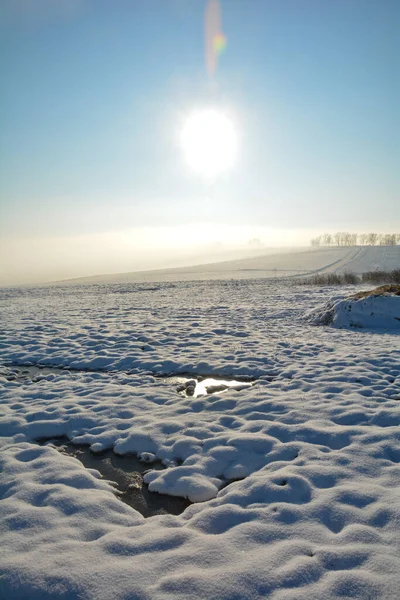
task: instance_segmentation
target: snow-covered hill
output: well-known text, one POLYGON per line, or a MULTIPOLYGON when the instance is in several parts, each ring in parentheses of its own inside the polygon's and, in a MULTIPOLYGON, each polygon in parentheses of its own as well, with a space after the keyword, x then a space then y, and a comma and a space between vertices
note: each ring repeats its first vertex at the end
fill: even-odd
POLYGON ((377 270, 388 271, 400 268, 400 246, 378 246, 374 247, 361 247, 351 248, 340 263, 330 268, 325 269, 328 271, 332 270, 338 273, 348 272, 357 273, 357 274, 377 270))
POLYGON ((82 278, 68 281, 68 283, 113 283, 179 281, 218 279, 249 279, 260 278, 293 277, 320 272, 335 272, 339 273, 348 272, 361 273, 374 270, 380 270, 389 271, 400 267, 400 246, 381 246, 377 247, 341 247, 310 249, 306 250, 302 249, 290 252, 284 251, 278 251, 274 254, 242 259, 184 267, 158 270, 123 273, 82 278))

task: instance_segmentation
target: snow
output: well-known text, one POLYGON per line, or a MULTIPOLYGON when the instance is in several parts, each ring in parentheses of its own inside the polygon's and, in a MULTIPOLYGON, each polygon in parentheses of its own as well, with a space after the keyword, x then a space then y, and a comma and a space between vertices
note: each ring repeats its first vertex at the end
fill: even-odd
POLYGON ((340 273, 352 272, 360 274, 365 272, 378 270, 389 271, 400 268, 400 246, 352 247, 335 247, 307 248, 290 251, 278 249, 274 252, 255 257, 183 267, 157 270, 94 276, 66 282, 70 284, 83 283, 113 284, 118 283, 147 282, 175 282, 199 280, 236 280, 262 278, 293 277, 303 276, 308 274, 333 272, 340 273))
POLYGON ((361 328, 391 330, 396 329, 400 330, 400 296, 390 295, 373 295, 368 297, 359 299, 344 299, 328 303, 324 306, 313 310, 307 313, 306 317, 312 322, 316 324, 331 324, 335 327, 344 328, 361 328))
POLYGON ((338 273, 342 273, 349 272, 359 274, 370 271, 389 271, 399 269, 400 265, 400 245, 396 246, 382 246, 370 247, 372 246, 352 248, 353 253, 349 253, 342 263, 338 263, 333 270, 338 273))
POLYGON ((0 563, 0 597, 9 600, 77 600, 260 599, 284 600, 397 599, 400 582, 399 537, 400 505, 400 338, 396 329, 317 327, 303 318, 305 313, 333 301, 337 307, 355 288, 336 289, 295 287, 262 280, 161 283, 151 289, 141 284, 17 289, 1 291, 0 389, 0 513, 2 536, 0 563), (152 491, 187 497, 194 503, 180 515, 159 515, 146 519, 119 499, 112 484, 52 446, 37 446, 34 439, 64 435, 77 443, 90 444, 95 453, 110 447, 118 454, 136 453, 150 465, 145 478, 152 491), (227 378, 248 376, 256 379, 254 385, 199 397, 179 395, 166 376, 180 374, 227 378), (14 363, 65 367, 36 380, 9 377, 14 363), (167 468, 154 471, 151 463, 159 458, 167 468))

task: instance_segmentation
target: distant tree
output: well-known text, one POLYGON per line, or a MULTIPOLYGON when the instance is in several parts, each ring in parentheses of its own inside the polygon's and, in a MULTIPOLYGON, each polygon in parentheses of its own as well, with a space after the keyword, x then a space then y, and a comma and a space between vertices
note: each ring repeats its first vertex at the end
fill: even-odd
POLYGON ((340 233, 335 233, 333 236, 334 240, 336 245, 339 246, 341 245, 341 239, 342 234, 340 233))
POLYGON ((360 245, 365 245, 367 241, 368 235, 369 234, 363 233, 358 235, 359 239, 360 245))
POLYGON ((400 234, 389 234, 367 233, 361 233, 361 234, 345 232, 337 232, 333 234, 325 233, 310 240, 311 246, 317 247, 322 245, 327 246, 334 244, 338 246, 344 246, 348 247, 360 245, 369 245, 373 246, 377 244, 384 246, 390 246, 400 244, 400 234))
POLYGON ((380 244, 382 245, 391 246, 396 244, 396 234, 382 234, 381 237, 380 244))
POLYGON ((254 238, 250 240, 249 240, 248 244, 249 246, 259 248, 257 247, 262 247, 262 243, 260 239, 258 238, 254 238))
POLYGON ((379 245, 385 246, 389 246, 397 244, 396 243, 396 234, 379 234, 378 237, 378 241, 379 245))
POLYGON ((332 238, 331 234, 327 233, 324 233, 322 237, 322 245, 327 246, 328 246, 331 244, 332 238))
POLYGON ((349 240, 350 242, 350 234, 347 232, 340 232, 340 238, 342 247, 343 246, 348 246, 350 245, 349 240))
POLYGON ((319 236, 317 237, 312 239, 311 242, 311 246, 315 247, 319 247, 321 243, 321 237, 323 236, 319 236))
POLYGON ((347 246, 351 246, 351 234, 348 232, 343 232, 343 245, 347 246))
POLYGON ((351 245, 353 246, 357 246, 358 234, 354 233, 355 234, 351 234, 351 245))

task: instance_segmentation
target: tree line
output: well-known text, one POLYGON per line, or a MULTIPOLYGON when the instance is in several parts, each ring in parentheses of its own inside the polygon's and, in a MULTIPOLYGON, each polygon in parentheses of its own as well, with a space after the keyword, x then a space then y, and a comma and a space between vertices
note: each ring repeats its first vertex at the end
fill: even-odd
POLYGON ((377 245, 390 246, 394 246, 400 243, 400 234, 363 233, 359 234, 346 232, 338 232, 333 234, 325 233, 312 239, 311 240, 311 246, 315 247, 326 246, 351 246, 364 245, 373 246, 377 245))

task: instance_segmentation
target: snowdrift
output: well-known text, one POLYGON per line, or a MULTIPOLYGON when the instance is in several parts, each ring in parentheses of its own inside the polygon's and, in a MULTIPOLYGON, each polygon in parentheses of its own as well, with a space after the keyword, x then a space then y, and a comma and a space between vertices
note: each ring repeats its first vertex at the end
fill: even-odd
POLYGON ((313 310, 307 313, 306 319, 317 325, 330 325, 341 328, 394 329, 400 329, 400 286, 384 286, 368 292, 362 292, 351 297, 329 302, 322 307, 313 310))

